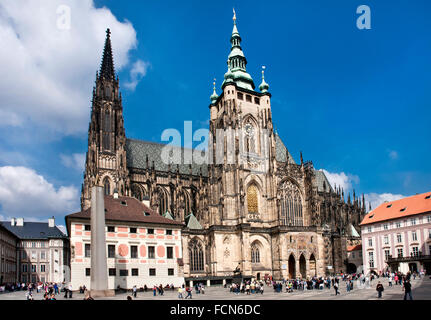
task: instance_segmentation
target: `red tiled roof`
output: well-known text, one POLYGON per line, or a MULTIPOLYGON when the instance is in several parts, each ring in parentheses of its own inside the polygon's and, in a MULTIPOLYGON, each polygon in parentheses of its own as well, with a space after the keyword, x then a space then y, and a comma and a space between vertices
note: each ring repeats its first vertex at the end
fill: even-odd
POLYGON ((360 225, 365 225, 388 220, 429 212, 431 212, 431 192, 425 193, 408 197, 402 199, 384 203, 379 206, 375 209, 371 211, 366 215, 360 225))
POLYGON ((348 246, 347 249, 348 252, 360 250, 362 250, 362 245, 360 244, 358 245, 348 246))
MULTIPOLYGON (((105 196, 105 220, 115 221, 134 222, 146 223, 165 224, 182 226, 183 223, 169 219, 163 217, 146 206, 141 202, 135 198, 119 196, 117 200, 110 196, 105 196)), ((66 216, 66 219, 78 218, 85 219, 90 219, 91 215, 91 208, 86 209, 86 210, 71 214, 66 216)))

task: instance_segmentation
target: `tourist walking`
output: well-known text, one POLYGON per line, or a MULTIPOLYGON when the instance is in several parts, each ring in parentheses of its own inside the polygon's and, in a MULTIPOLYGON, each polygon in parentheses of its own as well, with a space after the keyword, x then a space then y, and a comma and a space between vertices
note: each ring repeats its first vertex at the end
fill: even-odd
POLYGON ((137 296, 137 287, 135 284, 132 289, 133 293, 133 297, 136 298, 137 296))
POLYGON ((186 295, 185 299, 189 298, 192 299, 192 289, 189 287, 186 288, 187 296, 186 295))
POLYGON ((384 288, 380 281, 379 281, 376 287, 376 291, 378 292, 378 298, 382 298, 382 293, 384 290, 384 288))
POLYGON ((404 300, 407 300, 407 295, 408 295, 410 300, 413 300, 412 295, 411 289, 411 285, 410 280, 406 280, 404 283, 403 289, 405 293, 404 296, 404 300))
POLYGON ((183 299, 183 289, 180 285, 178 289, 178 297, 179 299, 183 299))
POLYGON ((335 281, 333 285, 335 292, 336 295, 340 294, 340 292, 338 290, 339 285, 337 281, 335 281))

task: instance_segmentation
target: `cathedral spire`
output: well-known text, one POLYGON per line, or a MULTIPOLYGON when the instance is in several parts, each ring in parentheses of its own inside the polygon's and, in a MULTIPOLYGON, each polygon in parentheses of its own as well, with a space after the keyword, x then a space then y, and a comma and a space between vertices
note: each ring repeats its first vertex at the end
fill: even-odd
POLYGON ((233 13, 234 13, 233 20, 233 29, 230 41, 231 43, 231 51, 228 57, 228 67, 230 72, 226 73, 225 80, 222 85, 222 89, 228 81, 227 75, 234 79, 233 80, 238 87, 249 90, 254 90, 255 86, 252 77, 247 73, 246 69, 247 61, 244 54, 242 50, 241 43, 242 40, 238 30, 236 21, 237 21, 236 13, 234 8, 233 13), (232 73, 232 75, 229 74, 232 73))
POLYGON ((218 98, 218 96, 216 92, 216 79, 214 79, 213 86, 213 93, 210 98, 211 99, 211 103, 214 105, 216 102, 218 98))
POLYGON ((111 33, 109 27, 106 31, 106 37, 104 49, 102 62, 100 72, 99 74, 100 78, 104 78, 108 80, 115 80, 115 74, 113 56, 111 42, 110 35, 111 33))
POLYGON ((265 66, 262 66, 262 82, 259 87, 259 88, 262 93, 266 93, 268 91, 269 87, 269 86, 265 81, 264 77, 264 73, 266 68, 265 66))

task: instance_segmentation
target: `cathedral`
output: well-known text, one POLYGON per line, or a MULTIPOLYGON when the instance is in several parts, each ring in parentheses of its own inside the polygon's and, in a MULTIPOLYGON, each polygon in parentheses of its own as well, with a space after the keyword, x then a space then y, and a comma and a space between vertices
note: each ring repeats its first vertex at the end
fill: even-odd
MULTIPOLYGON (((109 28, 107 33, 101 66, 93 91, 91 118, 88 133, 88 147, 81 199, 82 211, 91 205, 91 186, 103 185, 106 196, 118 192, 120 196, 135 197, 163 216, 182 223, 182 258, 177 262, 186 281, 204 280, 219 284, 232 278, 234 271, 239 269, 243 277, 261 279, 270 277, 276 279, 318 276, 349 271, 353 271, 347 259, 347 246, 359 243, 360 237, 356 230, 366 212, 364 200, 354 194, 345 201, 344 190, 331 187, 323 171, 315 170, 311 161, 304 161, 301 154, 299 163, 295 162, 281 138, 274 129, 271 108, 271 95, 262 70, 262 81, 257 91, 251 75, 246 71, 247 61, 241 46, 242 41, 234 14, 228 61, 220 95, 214 89, 209 106, 210 113, 209 134, 213 137, 220 136, 219 132, 244 132, 219 139, 211 139, 205 152, 209 161, 205 163, 165 163, 162 154, 166 145, 126 138, 119 80, 115 73, 109 28), (221 152, 221 161, 212 161, 221 152)), ((181 153, 183 159, 193 153, 193 149, 172 147, 181 153)))

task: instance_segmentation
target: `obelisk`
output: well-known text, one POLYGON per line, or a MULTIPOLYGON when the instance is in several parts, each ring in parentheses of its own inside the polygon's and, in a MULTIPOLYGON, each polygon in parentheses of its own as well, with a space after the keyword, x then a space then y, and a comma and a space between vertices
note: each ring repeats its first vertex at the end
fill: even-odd
POLYGON ((106 245, 105 218, 104 191, 102 187, 98 186, 93 186, 91 190, 91 267, 91 278, 90 293, 92 297, 106 297, 115 295, 115 290, 108 290, 108 279, 106 245))

